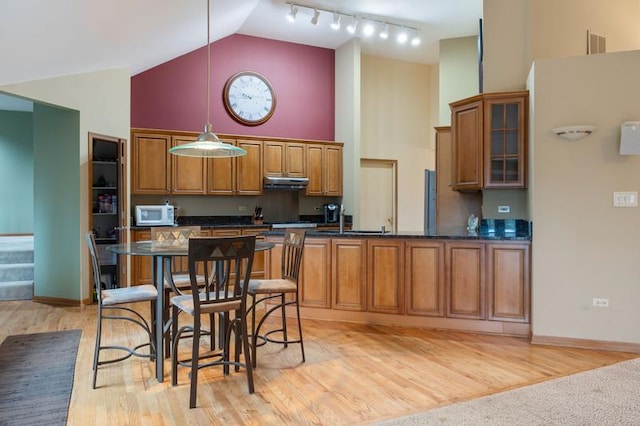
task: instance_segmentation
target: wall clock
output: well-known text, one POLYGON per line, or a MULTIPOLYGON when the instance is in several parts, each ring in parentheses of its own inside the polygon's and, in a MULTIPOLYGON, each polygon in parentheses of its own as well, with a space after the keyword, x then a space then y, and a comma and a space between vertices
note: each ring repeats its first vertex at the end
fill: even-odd
POLYGON ((276 104, 276 97, 273 88, 267 79, 263 76, 255 72, 247 71, 243 71, 231 76, 226 82, 223 93, 223 98, 225 107, 233 119, 244 125, 253 126, 259 125, 267 121, 273 114, 276 104))

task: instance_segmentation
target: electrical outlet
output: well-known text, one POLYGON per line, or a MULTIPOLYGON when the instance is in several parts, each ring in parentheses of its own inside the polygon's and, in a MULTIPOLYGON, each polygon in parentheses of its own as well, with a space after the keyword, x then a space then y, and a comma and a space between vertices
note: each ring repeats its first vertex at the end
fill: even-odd
POLYGON ((634 191, 630 192, 613 192, 613 203, 614 207, 638 207, 638 193, 634 191))
POLYGON ((609 300, 605 298, 593 298, 593 306, 595 307, 599 307, 608 308, 609 306, 609 300))
POLYGON ((239 206, 238 209, 240 211, 245 211, 247 210, 247 206, 239 206))
POLYGON ((510 213, 510 206, 498 206, 498 213, 510 213))

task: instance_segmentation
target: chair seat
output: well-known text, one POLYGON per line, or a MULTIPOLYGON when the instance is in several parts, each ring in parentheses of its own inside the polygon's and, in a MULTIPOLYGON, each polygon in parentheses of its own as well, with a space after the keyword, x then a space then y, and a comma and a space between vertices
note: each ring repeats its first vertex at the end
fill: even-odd
POLYGON ((101 291, 102 305, 106 306, 143 301, 155 301, 157 298, 157 289, 152 285, 139 285, 141 286, 136 286, 112 289, 104 290, 101 291))
POLYGON ((255 279, 250 281, 248 290, 249 294, 259 294, 282 293, 295 293, 297 290, 297 286, 295 282, 287 279, 262 279, 264 280, 255 279))
MULTIPOLYGON (((239 297, 236 299, 232 299, 228 301, 214 304, 201 304, 201 313, 204 314, 229 311, 239 309, 241 302, 239 297)), ((183 295, 171 297, 171 304, 176 306, 185 312, 191 315, 194 315, 195 311, 193 298, 191 294, 183 295)), ((199 299, 203 302, 206 298, 206 294, 201 292, 199 299)), ((210 298, 211 300, 215 299, 215 293, 210 293, 210 298)))

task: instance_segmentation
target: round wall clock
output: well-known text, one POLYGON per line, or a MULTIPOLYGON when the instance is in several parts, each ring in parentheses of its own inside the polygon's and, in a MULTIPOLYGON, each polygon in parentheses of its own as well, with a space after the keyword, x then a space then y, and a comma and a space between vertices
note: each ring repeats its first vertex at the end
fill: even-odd
POLYGON ((254 72, 247 71, 237 73, 229 78, 224 86, 223 96, 225 107, 229 113, 234 119, 242 124, 252 126, 258 125, 267 121, 273 114, 276 104, 276 97, 273 88, 267 79, 263 76, 254 72))

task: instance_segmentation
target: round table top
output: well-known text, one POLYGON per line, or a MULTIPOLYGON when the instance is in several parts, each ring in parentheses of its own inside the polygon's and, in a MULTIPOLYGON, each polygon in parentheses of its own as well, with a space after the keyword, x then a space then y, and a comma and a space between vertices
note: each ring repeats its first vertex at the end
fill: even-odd
MULTIPOLYGON (((188 256, 188 244, 162 244, 152 241, 139 241, 110 245, 105 247, 107 251, 114 253, 123 255, 146 256, 163 256, 167 257, 176 256, 188 256)), ((255 248, 256 252, 268 250, 275 246, 273 242, 256 241, 255 248)))

